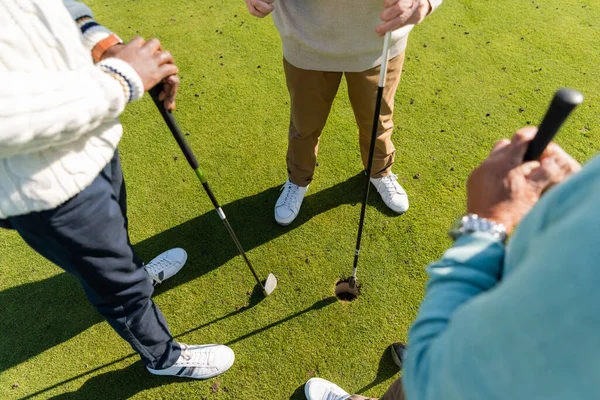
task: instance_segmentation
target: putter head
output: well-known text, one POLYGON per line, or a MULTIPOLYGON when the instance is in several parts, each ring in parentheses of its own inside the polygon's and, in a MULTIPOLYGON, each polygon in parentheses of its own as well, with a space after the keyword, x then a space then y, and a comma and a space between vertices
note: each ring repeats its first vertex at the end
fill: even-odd
POLYGON ((358 298, 360 294, 360 289, 359 285, 351 286, 349 282, 351 278, 345 278, 338 281, 335 286, 334 292, 337 298, 342 301, 352 301, 358 298))
POLYGON ((354 289, 356 285, 356 277, 352 276, 351 275, 348 279, 349 288, 354 289))
POLYGON ((270 272, 264 284, 264 288, 263 292, 265 296, 267 296, 271 294, 275 289, 277 285, 277 278, 271 273, 270 272))

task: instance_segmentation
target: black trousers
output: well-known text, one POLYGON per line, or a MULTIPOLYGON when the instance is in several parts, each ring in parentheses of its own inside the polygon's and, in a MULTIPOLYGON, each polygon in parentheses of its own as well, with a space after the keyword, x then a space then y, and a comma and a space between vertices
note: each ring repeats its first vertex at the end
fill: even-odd
POLYGON ((54 209, 8 218, 3 225, 12 227, 37 252, 78 279, 90 301, 120 336, 128 342, 141 357, 146 366, 157 369, 165 368, 173 365, 180 355, 180 347, 173 339, 163 315, 151 298, 153 291, 153 283, 130 243, 127 228, 126 191, 118 151, 90 186, 65 203, 54 209))

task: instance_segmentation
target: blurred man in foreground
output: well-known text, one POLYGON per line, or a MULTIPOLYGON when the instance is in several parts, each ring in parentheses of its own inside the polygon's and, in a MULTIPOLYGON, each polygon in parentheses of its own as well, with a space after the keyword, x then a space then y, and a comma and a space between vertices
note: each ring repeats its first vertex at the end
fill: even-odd
MULTIPOLYGON (((557 145, 551 143, 539 161, 523 163, 523 156, 537 129, 525 128, 515 134, 512 139, 497 142, 488 158, 471 173, 467 185, 467 212, 450 232, 456 243, 439 260, 427 267, 431 278, 417 318, 410 330, 408 348, 403 364, 403 375, 382 398, 386 400, 403 398, 423 400, 538 399, 596 399, 600 391, 598 350, 600 346, 600 315, 597 310, 600 299, 600 233, 600 158, 596 157, 579 173, 580 165, 557 145), (519 225, 507 246, 504 239, 519 225)), ((364 399, 350 395, 332 383, 320 379, 307 382, 306 393, 309 399, 364 399)))

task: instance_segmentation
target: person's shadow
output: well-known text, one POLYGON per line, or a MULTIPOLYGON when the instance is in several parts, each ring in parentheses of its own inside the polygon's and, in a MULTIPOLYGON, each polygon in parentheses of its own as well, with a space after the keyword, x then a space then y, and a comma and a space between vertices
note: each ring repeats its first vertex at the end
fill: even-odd
MULTIPOLYGON (((97 397, 98 393, 102 393, 103 398, 112 399, 118 399, 129 398, 140 392, 154 387, 186 381, 176 377, 163 376, 159 378, 148 373, 143 366, 142 362, 138 361, 124 368, 97 375, 89 379, 76 391, 64 393, 52 398, 65 400, 72 399, 84 399, 97 397)), ((255 335, 285 323, 304 314, 322 309, 337 301, 337 297, 331 296, 318 301, 311 306, 263 327, 251 331, 229 341, 225 344, 229 346, 233 344, 247 339, 255 335)), ((83 373, 72 378, 55 384, 23 398, 22 400, 34 398, 44 393, 59 387, 64 384, 80 378, 116 363, 132 358, 137 358, 135 354, 131 354, 113 362, 83 373)), ((223 319, 237 314, 255 306, 263 294, 256 287, 249 303, 246 307, 204 324, 186 332, 178 334, 175 339, 189 333, 206 327, 223 319)))
MULTIPOLYGON (((0 330, 3 334, 0 350, 0 372, 17 365, 77 335, 103 319, 87 301, 77 281, 65 272, 43 280, 9 288, 0 293, 0 330)), ((273 206, 279 194, 279 187, 274 187, 223 206, 224 211, 246 251, 262 245, 309 221, 312 217, 344 204, 362 202, 364 176, 362 172, 345 181, 306 197, 299 217, 289 227, 280 227, 273 219, 273 206)), ((211 211, 134 245, 142 259, 148 260, 162 251, 176 246, 185 248, 189 255, 187 264, 175 277, 158 286, 157 290, 163 292, 183 283, 194 279, 221 266, 239 254, 236 248, 215 211, 211 211)), ((369 201, 381 211, 388 212, 386 207, 378 196, 372 194, 369 201)), ((269 271, 269 265, 262 264, 258 269, 258 274, 264 279, 269 271)))
MULTIPOLYGON (((121 369, 111 371, 88 379, 78 390, 72 392, 68 392, 52 397, 54 399, 68 400, 97 398, 101 393, 101 397, 107 399, 125 399, 130 398, 140 392, 156 387, 171 384, 183 383, 187 381, 177 377, 167 376, 157 377, 149 373, 144 367, 142 361, 138 361, 126 367, 121 369)), ((22 400, 32 398, 35 396, 28 396, 22 400)))

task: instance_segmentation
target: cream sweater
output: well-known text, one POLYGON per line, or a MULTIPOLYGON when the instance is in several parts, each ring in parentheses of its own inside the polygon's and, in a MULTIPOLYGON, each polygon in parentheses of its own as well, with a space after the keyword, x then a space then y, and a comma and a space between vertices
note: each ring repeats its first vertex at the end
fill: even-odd
MULTIPOLYGON (((379 16, 383 10, 383 0, 277 0, 274 4, 273 19, 282 39, 284 57, 291 64, 302 69, 329 71, 360 72, 381 65, 383 39, 375 33, 375 28, 382 23, 379 16)), ((413 25, 393 31, 390 52, 390 59, 405 51, 409 32, 413 25)), ((429 0, 433 11, 441 4, 443 0, 429 0)))
POLYGON ((1 0, 0 5, 0 128, 0 218, 55 208, 86 188, 111 159, 123 132, 118 117, 127 103, 142 96, 144 87, 137 73, 126 63, 117 59, 108 59, 94 66, 91 56, 92 47, 111 32, 96 23, 88 7, 75 1, 47 0, 1 0))

